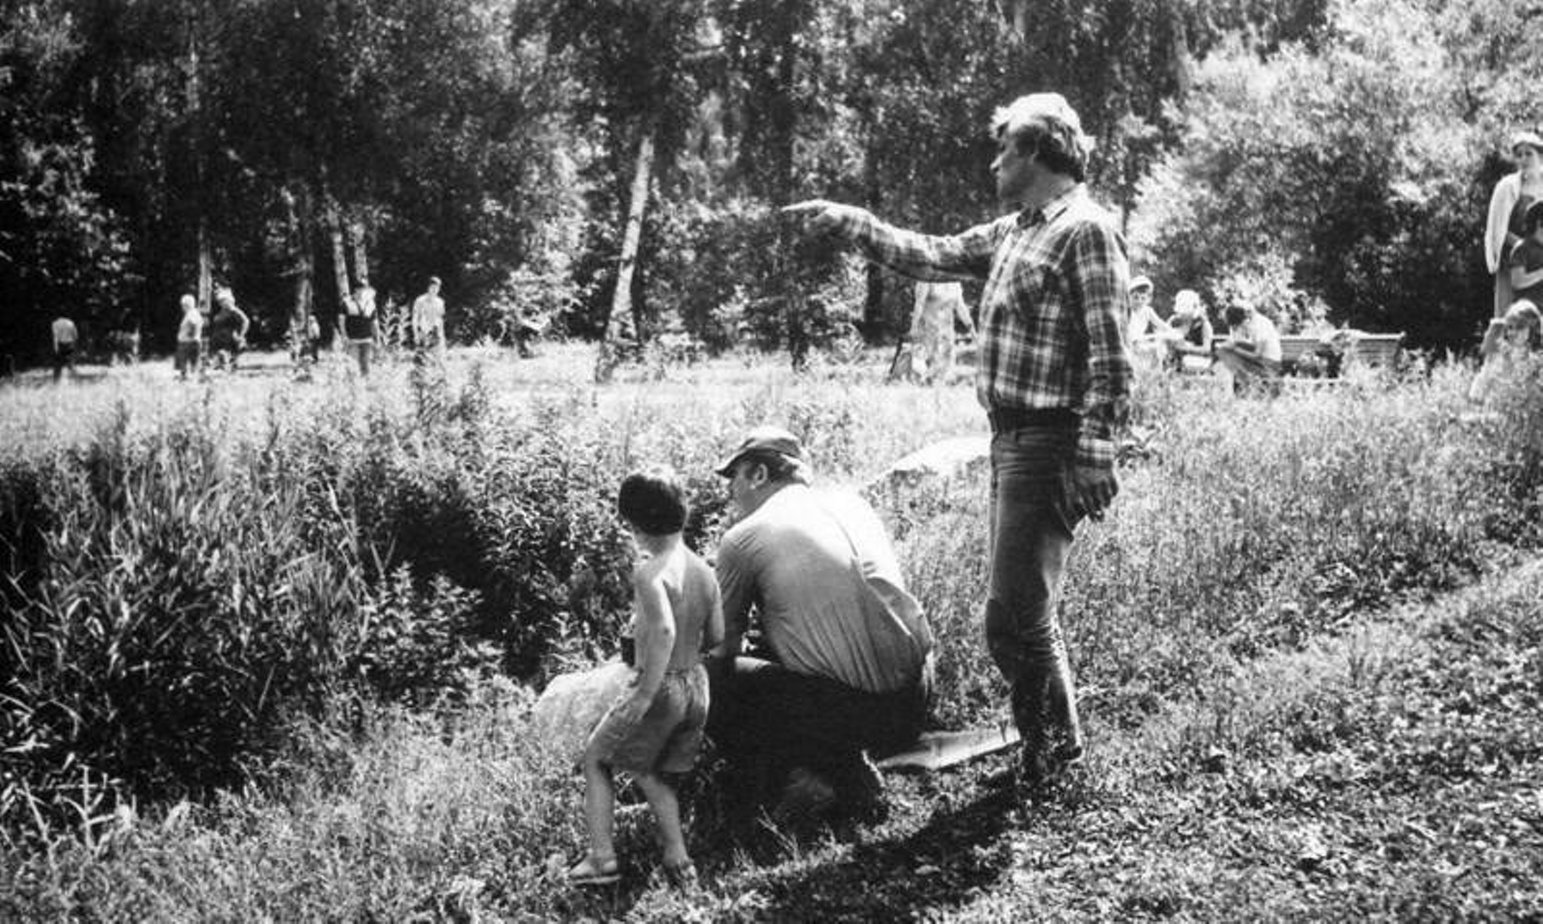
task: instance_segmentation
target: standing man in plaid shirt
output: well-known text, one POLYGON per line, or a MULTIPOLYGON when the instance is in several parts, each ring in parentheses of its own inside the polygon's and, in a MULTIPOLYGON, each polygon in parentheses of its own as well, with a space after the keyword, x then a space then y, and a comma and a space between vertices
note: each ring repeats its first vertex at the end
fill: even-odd
POLYGON ((1012 688, 1012 711, 1024 743, 1018 781, 1031 791, 1066 764, 1081 759, 1084 743, 1071 671, 1057 613, 1064 568, 1073 543, 1075 526, 1084 516, 1099 519, 1120 489, 1114 468, 1116 432, 1127 422, 1132 372, 1127 342, 1129 272, 1125 242, 1112 215, 1091 200, 1084 181, 1091 145, 1075 112, 1060 94, 1042 93, 1023 96, 995 113, 991 129, 999 147, 993 166, 999 200, 1018 211, 952 236, 930 236, 891 227, 863 209, 817 199, 786 207, 814 232, 832 234, 850 243, 868 258, 920 280, 979 279, 985 282, 981 301, 976 391, 991 423, 990 573, 985 619, 988 650, 1012 688))

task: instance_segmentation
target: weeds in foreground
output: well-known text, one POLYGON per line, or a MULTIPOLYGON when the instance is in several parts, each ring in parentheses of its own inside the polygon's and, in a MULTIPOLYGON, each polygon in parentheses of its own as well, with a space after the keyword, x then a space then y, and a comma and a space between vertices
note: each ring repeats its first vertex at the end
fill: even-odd
MULTIPOLYGON (((528 789, 482 791, 491 808, 412 807, 455 853, 431 846, 377 803, 346 809, 365 820, 328 827, 305 794, 446 783, 434 774, 478 748, 506 771, 533 774, 518 744, 454 724, 512 720, 507 708, 481 705, 490 660, 537 684, 548 671, 610 650, 622 621, 625 545, 611 513, 611 491, 629 465, 660 458, 691 474, 693 543, 710 550, 724 507, 712 463, 748 423, 771 419, 803 432, 825 480, 856 483, 918 444, 981 427, 967 395, 862 382, 800 380, 751 385, 707 412, 692 392, 639 393, 619 409, 579 390, 507 402, 482 378, 457 393, 446 379, 409 401, 385 385, 304 412, 278 402, 257 434, 225 427, 212 400, 150 427, 138 422, 131 401, 82 447, 11 456, 0 484, 8 570, 4 692, 6 832, 78 858, 56 868, 69 876, 153 828, 133 822, 136 797, 150 819, 180 794, 199 806, 164 816, 171 827, 208 812, 196 838, 257 908, 348 909, 451 916, 468 889, 507 907, 528 887, 540 914, 614 914, 565 904, 541 887, 531 844, 573 843, 571 813, 550 777, 528 789), (361 844, 397 853, 350 893, 361 844), (264 850, 284 854, 271 876, 294 887, 299 907, 264 892, 264 850), (506 811, 523 799, 500 841, 479 811, 506 811), (378 711, 379 699, 419 704, 419 713, 378 711), (455 754, 432 752, 418 736, 443 738, 455 754), (493 870, 494 857, 519 858, 521 872, 493 870), (241 789, 249 795, 204 798, 211 788, 241 789), (417 752, 423 765, 390 764, 417 752)), ((1088 525, 1071 570, 1063 615, 1096 735, 1132 734, 1198 697, 1222 697, 1207 731, 1181 734, 1176 754, 1201 744, 1247 755, 1279 711, 1253 700, 1224 698, 1225 682, 1258 660, 1313 647, 1393 599, 1450 590, 1537 536, 1541 402, 1520 398, 1496 418, 1472 416, 1455 372, 1262 403, 1175 390, 1148 395, 1145 447, 1108 522, 1088 525)), ((980 643, 984 486, 968 478, 934 484, 884 509, 941 641, 938 722, 952 726, 995 718, 1005 697, 980 643)), ((127 879, 113 913, 166 910, 150 866, 92 872, 127 879)), ((185 829, 134 848, 135 865, 164 850, 186 863, 185 829)), ((1293 712, 1290 724, 1334 730, 1293 712)), ((62 879, 38 894, 72 894, 62 879)))

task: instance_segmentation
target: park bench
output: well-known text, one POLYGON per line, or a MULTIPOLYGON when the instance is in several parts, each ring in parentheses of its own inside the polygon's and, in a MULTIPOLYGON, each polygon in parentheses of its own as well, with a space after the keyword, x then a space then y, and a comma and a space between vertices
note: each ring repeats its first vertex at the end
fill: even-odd
POLYGON ((1364 333, 1357 336, 1347 357, 1366 366, 1376 368, 1390 368, 1396 363, 1404 337, 1404 333, 1364 333))
MULTIPOLYGON (((1346 366, 1357 365, 1369 368, 1391 368, 1396 363, 1404 333, 1369 333, 1355 332, 1347 337, 1341 360, 1341 372, 1346 366)), ((1282 357, 1282 371, 1288 377, 1294 375, 1301 360, 1312 353, 1325 342, 1321 336, 1301 335, 1281 335, 1282 357)))
POLYGON ((1322 341, 1317 336, 1293 335, 1281 335, 1281 341, 1282 355, 1281 360, 1283 369, 1292 369, 1302 357, 1317 348, 1322 341))

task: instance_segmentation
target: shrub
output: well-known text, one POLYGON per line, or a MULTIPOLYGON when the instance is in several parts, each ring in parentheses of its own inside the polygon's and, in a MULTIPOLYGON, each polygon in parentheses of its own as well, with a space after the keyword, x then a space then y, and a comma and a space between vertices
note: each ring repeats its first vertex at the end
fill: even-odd
POLYGON ((19 601, 7 623, 0 672, 7 678, 2 708, 8 740, 20 743, 5 756, 9 781, 1 811, 9 823, 68 810, 83 775, 100 774, 144 797, 173 795, 231 782, 287 702, 319 699, 336 676, 338 629, 350 616, 353 589, 338 560, 315 552, 297 526, 299 493, 283 483, 267 485, 253 515, 256 486, 249 463, 215 448, 211 435, 189 421, 146 439, 129 439, 121 421, 86 451, 37 460, 48 476, 41 501, 46 563, 32 589, 18 589, 19 601))

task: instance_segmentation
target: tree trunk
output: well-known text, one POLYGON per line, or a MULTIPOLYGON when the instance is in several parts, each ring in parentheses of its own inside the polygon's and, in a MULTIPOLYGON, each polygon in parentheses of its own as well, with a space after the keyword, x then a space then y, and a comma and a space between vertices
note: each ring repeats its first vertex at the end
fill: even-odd
POLYGON ((1000 6, 1004 19, 1012 28, 1015 34, 1020 40, 1026 37, 1028 33, 1028 22, 1029 4, 1028 0, 1002 0, 1000 6))
POLYGON ((884 300, 885 290, 883 269, 878 264, 869 262, 865 268, 865 279, 866 285, 861 330, 865 342, 872 344, 880 342, 887 326, 884 310, 884 300))
POLYGON ((189 117, 192 129, 189 135, 199 208, 196 230, 197 262, 197 303, 201 312, 208 314, 212 307, 212 258, 206 213, 203 201, 205 197, 202 140, 202 126, 200 72, 200 58, 197 37, 197 24, 195 16, 190 10, 187 21, 187 78, 185 87, 189 117))
POLYGON ((197 262, 198 266, 197 291, 197 298, 200 311, 206 314, 211 313, 212 301, 212 255, 206 218, 200 214, 197 226, 197 262))
POLYGON ((330 240, 333 260, 334 279, 338 294, 340 306, 345 312, 352 299, 348 273, 348 264, 345 245, 345 237, 337 203, 324 184, 322 195, 324 202, 324 216, 330 240))
POLYGON ((1183 17, 1177 8, 1170 8, 1170 18, 1171 40, 1170 53, 1176 89, 1176 98, 1181 103, 1187 99, 1193 82, 1193 65, 1183 17))
POLYGON ((368 286, 370 277, 365 224, 362 219, 354 218, 347 223, 349 240, 354 256, 354 277, 359 286, 368 286))
POLYGON ((315 264, 311 231, 311 219, 310 196, 302 187, 298 204, 296 195, 286 186, 281 190, 290 232, 290 242, 293 249, 293 266, 291 271, 295 279, 294 301, 291 313, 291 324, 293 329, 303 332, 307 329, 309 319, 314 311, 314 282, 315 264))
POLYGON ((594 378, 596 382, 610 381, 625 343, 636 339, 637 334, 633 317, 631 292, 650 186, 654 156, 654 130, 650 125, 644 132, 638 148, 615 288, 596 365, 594 378))
MULTIPOLYGON (((862 334, 866 343, 872 344, 880 342, 888 326, 884 314, 884 273, 879 264, 869 261, 865 268, 865 295, 862 320, 862 334)), ((876 213, 880 208, 883 192, 883 186, 875 166, 877 158, 871 155, 864 158, 866 195, 864 205, 876 213)), ((870 121, 869 130, 874 130, 870 121)))

